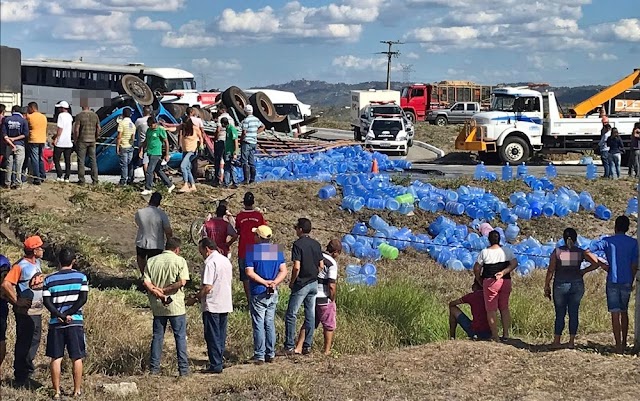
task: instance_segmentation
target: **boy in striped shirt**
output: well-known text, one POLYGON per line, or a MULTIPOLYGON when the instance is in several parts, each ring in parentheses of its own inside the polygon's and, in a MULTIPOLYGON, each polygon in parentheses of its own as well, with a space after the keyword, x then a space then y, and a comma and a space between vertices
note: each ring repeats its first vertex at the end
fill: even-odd
POLYGON ((65 248, 60 251, 58 258, 60 266, 59 271, 46 277, 44 281, 43 300, 44 305, 51 314, 47 339, 46 355, 52 359, 50 365, 53 387, 55 392, 54 399, 60 399, 61 362, 64 355, 65 346, 73 363, 74 398, 80 395, 83 369, 83 359, 86 355, 85 346, 85 336, 83 326, 82 306, 86 303, 89 289, 86 275, 73 268, 76 260, 75 254, 71 249, 65 248))

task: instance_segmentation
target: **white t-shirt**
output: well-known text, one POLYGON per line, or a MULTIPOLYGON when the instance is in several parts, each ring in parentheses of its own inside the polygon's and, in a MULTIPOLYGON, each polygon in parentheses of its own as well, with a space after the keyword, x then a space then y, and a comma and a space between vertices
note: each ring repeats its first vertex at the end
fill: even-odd
POLYGON ((70 113, 66 112, 58 114, 57 125, 58 128, 62 128, 62 132, 58 138, 55 146, 61 148, 73 148, 72 137, 73 119, 70 113))
POLYGON ((146 133, 149 127, 147 121, 150 116, 144 116, 139 118, 135 121, 135 122, 138 145, 142 144, 144 141, 146 137, 146 133))
POLYGON ((338 265, 334 258, 327 254, 323 252, 324 268, 318 273, 318 287, 317 292, 316 299, 321 305, 324 301, 324 297, 328 299, 330 291, 329 290, 329 281, 327 280, 337 281, 338 273, 338 265))
POLYGON ((221 128, 219 134, 217 140, 222 140, 223 142, 226 138, 226 130, 223 128, 221 126, 221 120, 226 117, 230 125, 234 125, 234 121, 232 117, 227 113, 223 113, 218 117, 217 122, 217 123, 221 128))
POLYGON ((230 313, 233 311, 232 300, 232 283, 233 269, 230 260, 225 256, 215 251, 205 259, 205 266, 202 275, 202 285, 212 285, 212 289, 201 304, 202 311, 213 313, 230 313))
POLYGON ((502 247, 500 248, 493 248, 495 249, 487 248, 483 249, 478 256, 477 261, 479 265, 500 263, 503 262, 508 262, 516 258, 515 257, 512 250, 508 248, 502 247))

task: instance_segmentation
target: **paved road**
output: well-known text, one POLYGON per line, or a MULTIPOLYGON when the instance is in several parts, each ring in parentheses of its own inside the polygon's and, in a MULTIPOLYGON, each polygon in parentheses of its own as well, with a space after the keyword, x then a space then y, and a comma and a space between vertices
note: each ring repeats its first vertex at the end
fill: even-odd
MULTIPOLYGON (((402 158, 411 161, 415 170, 414 175, 418 176, 429 175, 425 173, 431 171, 436 174, 443 173, 445 177, 456 177, 473 175, 475 170, 475 166, 467 164, 452 164, 434 163, 437 157, 436 154, 426 149, 415 145, 411 149, 407 157, 402 157, 392 156, 393 159, 402 158)), ((326 139, 353 139, 353 135, 351 131, 332 129, 328 129, 318 128, 318 133, 314 135, 319 138, 326 139)), ((557 165, 558 174, 564 175, 586 176, 586 167, 578 165, 557 165)), ((538 176, 545 175, 545 165, 528 165, 528 173, 538 176)), ((494 172, 500 177, 501 173, 501 166, 487 166, 487 170, 494 172)), ((602 171, 602 166, 598 169, 602 171)))

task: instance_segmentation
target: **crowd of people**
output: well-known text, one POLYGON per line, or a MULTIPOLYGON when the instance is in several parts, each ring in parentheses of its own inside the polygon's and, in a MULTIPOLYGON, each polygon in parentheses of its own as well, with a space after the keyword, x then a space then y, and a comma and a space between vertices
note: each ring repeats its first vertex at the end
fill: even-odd
MULTIPOLYGON (((627 216, 619 216, 615 221, 615 234, 602 240, 607 261, 600 260, 592 253, 577 246, 577 231, 571 227, 563 231, 563 244, 552 252, 543 290, 545 297, 553 301, 555 312, 554 336, 551 348, 562 347, 561 338, 565 325, 565 316, 569 316, 569 339, 567 346, 571 348, 575 347, 575 338, 578 331, 580 303, 585 291, 583 277, 590 272, 600 268, 607 272, 606 287, 606 304, 611 316, 613 334, 616 352, 621 354, 626 350, 629 322, 628 308, 634 281, 638 272, 638 243, 636 239, 626 235, 631 222, 627 216), (589 264, 583 268, 584 262, 589 264)), ((517 266, 517 260, 512 250, 501 245, 501 238, 498 231, 491 231, 488 235, 490 246, 481 251, 473 268, 475 277, 471 292, 449 303, 450 338, 455 338, 458 324, 470 338, 499 341, 509 339, 509 330, 511 326, 511 317, 509 309, 509 298, 512 290, 511 274, 517 266), (470 304, 472 319, 465 315, 458 306, 462 304, 470 304), (499 336, 497 321, 498 310, 502 322, 503 336, 499 336)))
MULTIPOLYGON (((56 104, 56 130, 50 140, 47 135, 47 117, 38 111, 38 103, 30 102, 25 110, 19 106, 13 106, 10 116, 5 116, 5 106, 0 103, 0 186, 17 190, 30 178, 32 184, 39 185, 46 179, 45 158, 44 151, 48 142, 53 149, 53 161, 58 182, 70 182, 72 153, 76 151, 78 184, 85 185, 85 161, 88 160, 93 184, 98 182, 98 168, 95 150, 102 132, 98 115, 86 106, 73 118, 69 102, 63 101, 56 104), (64 169, 61 163, 64 158, 64 169)), ((118 122, 115 148, 121 170, 119 185, 130 185, 134 183, 134 170, 142 166, 145 175, 143 195, 151 195, 156 177, 172 192, 176 187, 165 172, 165 166, 170 159, 171 150, 167 130, 178 132, 178 144, 182 154, 180 169, 184 183, 178 192, 184 193, 195 191, 199 157, 206 143, 204 127, 198 108, 188 107, 179 124, 170 124, 156 118, 151 107, 145 105, 140 118, 132 121, 132 109, 124 108, 118 122)), ((215 117, 216 131, 212 138, 213 150, 214 175, 212 185, 229 187, 235 189, 239 183, 234 167, 242 166, 245 185, 254 182, 256 178, 255 155, 257 148, 257 135, 266 128, 253 113, 253 106, 247 105, 244 111, 247 115, 238 128, 224 105, 219 105, 215 117)))
POLYGON ((602 119, 603 126, 601 132, 601 137, 598 146, 604 172, 603 178, 616 179, 621 178, 621 169, 622 155, 627 151, 628 155, 628 177, 638 179, 640 176, 640 123, 635 123, 632 132, 629 149, 625 150, 624 144, 616 127, 612 127, 609 123, 608 117, 604 116, 602 119))

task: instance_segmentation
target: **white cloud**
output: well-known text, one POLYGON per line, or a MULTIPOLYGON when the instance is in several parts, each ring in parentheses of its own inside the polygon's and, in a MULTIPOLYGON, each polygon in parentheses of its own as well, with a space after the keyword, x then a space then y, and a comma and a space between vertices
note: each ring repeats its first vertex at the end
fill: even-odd
POLYGON ((133 25, 136 30, 151 30, 166 31, 170 31, 172 27, 168 22, 159 20, 154 22, 150 17, 146 16, 141 17, 137 18, 133 25))
POLYGON ((0 2, 0 22, 20 22, 33 20, 38 16, 37 11, 40 6, 40 0, 4 0, 0 2))
POLYGON ((588 52, 588 57, 590 60, 599 61, 614 61, 618 59, 618 58, 615 54, 605 53, 596 53, 590 52, 589 54, 588 52))
POLYGON ((162 0, 160 1, 154 0, 79 0, 75 0, 69 4, 69 8, 80 10, 99 10, 134 11, 138 10, 163 12, 164 11, 175 11, 181 8, 186 4, 186 0, 162 0))
POLYGON ((530 65, 539 70, 561 69, 565 69, 569 66, 567 62, 554 54, 540 53, 536 53, 527 55, 526 59, 530 65))
POLYGON ((640 18, 632 18, 630 19, 622 19, 618 21, 610 23, 606 23, 597 25, 591 29, 591 34, 593 39, 608 42, 622 41, 631 42, 640 42, 640 18))
POLYGON ((219 60, 212 61, 207 58, 192 59, 192 67, 203 70, 211 70, 216 71, 221 70, 234 71, 238 71, 242 69, 242 65, 237 59, 233 59, 219 60))
POLYGON ((236 12, 231 9, 224 9, 217 23, 218 29, 222 32, 235 32, 257 34, 269 34, 276 33, 279 29, 280 24, 271 7, 268 6, 260 10, 256 11, 249 9, 240 12, 236 12))
POLYGON ((173 31, 166 32, 162 37, 161 46, 171 48, 202 48, 215 46, 219 43, 219 39, 211 35, 206 31, 204 21, 192 20, 181 26, 177 32, 173 31))
POLYGON ((127 43, 131 42, 129 29, 130 25, 129 14, 118 11, 113 11, 108 15, 104 15, 86 16, 82 18, 65 17, 57 19, 58 23, 54 26, 52 34, 54 38, 61 39, 83 41, 89 40, 110 43, 127 43))
MULTIPOLYGON (((374 58, 362 58, 352 55, 343 55, 345 56, 340 56, 333 59, 332 64, 334 67, 338 67, 349 70, 360 71, 370 70, 375 71, 386 71, 387 65, 387 59, 382 57, 374 58)), ((396 71, 400 70, 400 66, 392 64, 392 71, 396 71)))
POLYGON ((419 59, 420 57, 420 55, 414 52, 410 52, 406 54, 406 57, 410 59, 419 59))

